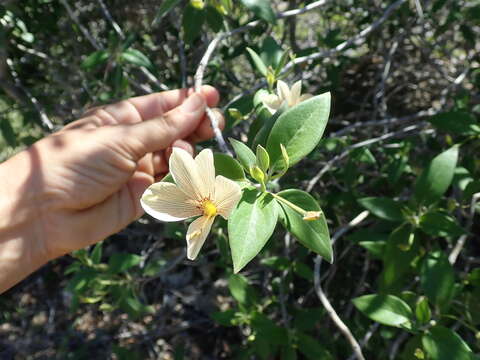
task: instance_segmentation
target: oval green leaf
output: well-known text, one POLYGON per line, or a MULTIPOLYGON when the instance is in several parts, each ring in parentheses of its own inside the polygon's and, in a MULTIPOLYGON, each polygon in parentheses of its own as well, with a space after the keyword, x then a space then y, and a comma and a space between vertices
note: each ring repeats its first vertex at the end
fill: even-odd
POLYGON ((252 49, 248 47, 246 49, 251 57, 254 64, 258 71, 264 76, 268 75, 267 74, 267 68, 263 61, 257 53, 252 49))
POLYGON ((280 144, 284 144, 290 159, 290 164, 292 165, 299 161, 308 154, 316 147, 322 136, 329 117, 331 96, 328 92, 307 100, 282 113, 274 124, 268 137, 266 149, 270 155, 272 167, 281 167, 281 153, 280 144))
POLYGON ((221 175, 227 178, 237 181, 245 181, 245 176, 244 171, 241 165, 235 159, 228 155, 219 153, 214 153, 214 163, 215 171, 216 175, 221 175))
MULTIPOLYGON (((284 204, 279 202, 283 211, 280 214, 280 220, 283 226, 297 238, 300 243, 309 249, 325 258, 328 262, 333 263, 333 252, 326 220, 323 212, 318 220, 309 221, 305 221, 301 215, 284 204)), ((307 211, 322 211, 316 200, 309 194, 303 191, 295 189, 290 189, 279 192, 278 195, 296 205, 307 211)))
POLYGON ((423 262, 420 273, 420 283, 427 296, 433 304, 443 307, 449 304, 454 294, 455 274, 453 268, 449 262, 447 257, 442 251, 436 251, 426 256, 423 262))
POLYGON ((229 139, 229 140, 236 154, 238 159, 245 169, 249 170, 251 166, 255 165, 256 161, 256 156, 250 148, 246 145, 244 143, 232 138, 229 139))
POLYGON ((148 57, 138 50, 130 48, 126 50, 121 54, 121 59, 125 62, 141 67, 144 67, 150 69, 151 71, 154 67, 152 63, 148 58, 148 57))
POLYGON ((260 194, 255 190, 251 189, 246 189, 243 193, 241 200, 228 219, 228 231, 234 269, 235 274, 239 271, 259 253, 273 233, 277 222, 278 215, 277 204, 271 195, 266 193, 260 194))
POLYGON ((397 222, 403 220, 403 216, 400 204, 397 202, 389 198, 379 197, 368 197, 366 198, 358 199, 359 204, 368 210, 373 214, 378 217, 385 220, 397 222))
POLYGON ((429 330, 429 332, 423 336, 422 343, 425 350, 431 359, 436 360, 473 360, 473 353, 469 347, 457 333, 443 326, 435 326, 429 330))
POLYGON ((465 234, 465 230, 459 226, 454 218, 447 214, 439 211, 435 211, 424 214, 420 219, 420 228, 426 233, 432 236, 439 237, 453 237, 459 236, 465 234))
POLYGON ((413 313, 409 305, 399 298, 393 295, 371 294, 355 298, 352 301, 355 307, 369 318, 379 323, 390 326, 399 327, 409 327, 409 325, 414 319, 413 313))
POLYGON ((453 147, 436 156, 430 163, 417 180, 415 187, 415 197, 419 203, 423 203, 430 204, 440 199, 442 195, 446 192, 452 181, 454 175, 454 171, 457 163, 459 147, 454 145, 453 147))

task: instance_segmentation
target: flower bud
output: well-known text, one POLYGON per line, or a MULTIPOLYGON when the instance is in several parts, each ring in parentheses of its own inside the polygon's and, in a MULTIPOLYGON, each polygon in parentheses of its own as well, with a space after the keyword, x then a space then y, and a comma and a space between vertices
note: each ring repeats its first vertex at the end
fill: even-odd
POLYGON ((303 220, 308 221, 312 221, 320 219, 321 213, 320 211, 307 211, 304 216, 303 219, 303 220))
POLYGON ((250 167, 250 175, 257 181, 262 184, 264 184, 265 180, 265 175, 261 168, 255 165, 250 167))
POLYGON ((275 74, 272 69, 270 65, 267 70, 266 78, 269 89, 273 89, 273 86, 276 80, 275 74))
POLYGON ((270 164, 270 160, 269 155, 265 148, 260 145, 258 145, 256 151, 256 162, 257 164, 263 172, 267 172, 269 168, 270 164))
POLYGON ((201 10, 204 8, 205 4, 203 0, 190 0, 190 5, 195 8, 201 10))

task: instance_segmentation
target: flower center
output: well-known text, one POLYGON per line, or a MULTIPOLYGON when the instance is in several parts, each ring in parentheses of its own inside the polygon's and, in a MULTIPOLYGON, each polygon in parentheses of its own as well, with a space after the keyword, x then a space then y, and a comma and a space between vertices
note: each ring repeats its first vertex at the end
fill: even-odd
POLYGON ((204 215, 210 218, 211 217, 216 216, 217 212, 217 208, 216 207, 210 200, 207 199, 202 202, 202 208, 204 215))

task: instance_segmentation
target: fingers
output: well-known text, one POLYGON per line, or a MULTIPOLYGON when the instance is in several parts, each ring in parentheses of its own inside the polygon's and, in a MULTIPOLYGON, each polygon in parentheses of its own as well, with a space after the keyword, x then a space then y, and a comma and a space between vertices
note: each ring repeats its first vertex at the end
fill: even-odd
MULTIPOLYGON (((177 89, 128 99, 117 103, 104 106, 88 112, 87 117, 82 124, 78 124, 77 126, 88 124, 93 124, 97 126, 119 124, 131 124, 159 117, 181 105, 193 93, 193 89, 177 89)), ((204 85, 200 93, 205 99, 207 106, 212 107, 217 106, 219 99, 219 92, 213 87, 208 85, 204 85)))
MULTIPOLYGON (((213 137, 214 135, 213 129, 211 125, 211 120, 205 115, 201 122, 192 134, 188 138, 189 141, 195 143, 204 141, 209 139, 213 137)), ((220 130, 223 130, 225 126, 225 120, 220 110, 216 109, 212 109, 217 120, 220 130)))
POLYGON ((206 102, 201 94, 194 93, 179 106, 168 112, 162 117, 132 125, 127 125, 119 126, 114 128, 117 134, 113 137, 119 141, 118 145, 124 147, 137 161, 147 153, 165 149, 169 146, 176 140, 186 138, 197 128, 204 117, 206 102))

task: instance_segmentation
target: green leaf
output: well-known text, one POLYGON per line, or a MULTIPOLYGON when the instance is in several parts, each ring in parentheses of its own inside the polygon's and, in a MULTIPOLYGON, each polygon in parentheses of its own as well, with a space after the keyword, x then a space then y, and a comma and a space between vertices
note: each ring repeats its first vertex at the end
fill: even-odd
POLYGON ((276 16, 272 8, 269 0, 241 0, 242 4, 247 8, 253 12, 256 16, 273 24, 275 24, 276 20, 276 16))
POLYGON ((457 111, 452 111, 439 114, 432 116, 429 120, 435 127, 446 132, 458 135, 467 135, 476 134, 480 133, 480 127, 473 116, 469 113, 457 111))
POLYGON ((418 302, 417 302, 415 311, 416 317, 419 323, 422 324, 426 324, 430 321, 431 317, 431 311, 426 297, 421 297, 418 302))
POLYGON ((379 323, 390 326, 399 327, 409 327, 409 324, 414 320, 411 308, 401 299, 393 295, 371 294, 355 298, 352 301, 356 308, 371 319, 379 323))
POLYGON ((108 267, 109 267, 109 271, 113 273, 117 273, 125 271, 130 268, 140 263, 142 258, 138 255, 127 253, 115 253, 110 257, 108 267))
POLYGON ((227 178, 231 179, 235 181, 245 181, 245 176, 244 171, 241 165, 235 159, 228 155, 219 153, 214 153, 214 161, 215 171, 216 175, 221 175, 227 178))
POLYGON ((101 242, 100 242, 96 244, 92 252, 91 257, 93 264, 99 264, 102 256, 102 247, 103 243, 101 242))
POLYGON ((358 199, 359 203, 373 214, 378 217, 385 220, 397 222, 404 219, 402 212, 401 207, 399 203, 389 198, 377 197, 368 197, 366 198, 358 199))
POLYGON ((276 225, 278 216, 277 203, 269 193, 258 194, 257 190, 246 189, 243 193, 241 200, 228 219, 228 229, 229 239, 235 274, 239 271, 258 254, 273 233, 276 225))
POLYGON ((248 280, 243 276, 239 274, 232 274, 229 278, 228 283, 229 289, 231 293, 233 298, 240 304, 247 307, 252 305, 255 303, 256 295, 252 287, 248 284, 248 280))
POLYGON ((102 64, 106 62, 109 57, 109 53, 106 51, 102 50, 98 50, 91 54, 82 62, 81 67, 85 69, 89 69, 102 64))
POLYGON ((160 20, 170 12, 180 1, 181 0, 164 0, 161 4, 159 8, 152 24, 152 26, 155 26, 159 24, 160 20))
POLYGON ((265 148, 260 145, 257 145, 256 154, 256 165, 266 173, 268 171, 270 164, 270 160, 269 155, 265 149, 265 148))
POLYGON ((439 237, 447 237, 458 236, 462 235, 466 233, 464 229, 459 226, 454 218, 445 213, 439 211, 435 211, 424 214, 420 219, 420 228, 426 233, 432 236, 439 237))
MULTIPOLYGON (((285 111, 287 108, 287 104, 284 102, 280 108, 272 116, 269 110, 264 107, 257 116, 258 116, 256 120, 258 120, 261 126, 257 131, 255 135, 254 139, 252 143, 252 148, 256 148, 259 144, 266 147, 267 140, 275 124, 279 118, 285 111)), ((249 137, 254 135, 249 133, 249 137)), ((268 147, 267 150, 270 154, 268 147)), ((279 150, 280 152, 280 145, 279 150)))
POLYGON ((290 164, 292 165, 299 161, 308 154, 316 147, 322 136, 327 123, 330 110, 330 93, 327 92, 307 100, 282 113, 274 124, 268 137, 266 149, 270 155, 272 167, 281 167, 282 159, 280 144, 284 144, 290 159, 290 164))
POLYGON ((454 292, 455 277, 454 270, 448 260, 447 256, 442 251, 436 251, 427 255, 423 262, 420 273, 420 283, 425 293, 433 304, 442 307, 447 306, 453 298, 454 292))
MULTIPOLYGON (((333 263, 333 252, 326 220, 323 212, 318 220, 309 221, 305 221, 301 215, 283 203, 279 202, 283 211, 280 214, 280 220, 283 226, 297 238, 299 242, 309 249, 325 258, 328 262, 333 263)), ((316 200, 309 194, 303 191, 295 189, 290 189, 279 192, 278 195, 292 203, 307 211, 322 211, 316 200)))
POLYGON ((435 326, 430 329, 428 333, 423 336, 422 343, 425 350, 432 360, 473 360, 473 353, 469 347, 457 333, 443 326, 435 326))
POLYGON ((281 47, 271 36, 267 36, 264 40, 261 47, 260 56, 266 66, 270 66, 275 69, 279 64, 281 60, 284 53, 283 49, 281 47))
POLYGON ((246 49, 250 55, 255 66, 260 73, 264 76, 268 75, 267 74, 267 68, 266 66, 260 57, 255 51, 248 47, 246 49))
POLYGON ((148 68, 148 69, 152 70, 154 67, 152 63, 148 58, 146 55, 144 55, 141 51, 134 49, 130 48, 126 50, 121 54, 121 59, 125 62, 130 63, 137 66, 142 67, 148 68))
POLYGON ((246 145, 244 143, 232 138, 228 138, 236 154, 238 159, 244 168, 248 170, 251 166, 255 165, 256 161, 256 157, 252 150, 246 145))
POLYGON ((419 203, 423 203, 430 204, 439 200, 451 184, 458 158, 459 146, 453 146, 453 147, 436 156, 422 173, 415 184, 415 197, 419 203))
POLYGON ((201 10, 195 8, 189 4, 184 8, 182 23, 184 40, 186 44, 192 44, 195 39, 200 36, 202 27, 205 20, 205 12, 203 9, 201 10))

